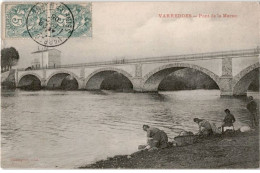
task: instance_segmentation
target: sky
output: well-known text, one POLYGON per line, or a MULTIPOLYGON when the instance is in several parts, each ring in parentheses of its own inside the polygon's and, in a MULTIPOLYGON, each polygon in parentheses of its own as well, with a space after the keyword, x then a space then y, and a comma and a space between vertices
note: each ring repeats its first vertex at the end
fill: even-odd
MULTIPOLYGON (((92 37, 70 38, 67 42, 55 48, 61 51, 62 64, 70 64, 119 59, 140 58, 195 53, 256 48, 259 43, 259 3, 255 2, 159 2, 93 2, 92 5, 92 37), (189 14, 193 15, 206 14, 231 14, 238 16, 234 18, 161 18, 158 14, 189 14)), ((37 50, 39 45, 30 38, 25 39, 8 39, 2 40, 2 47, 14 47, 18 50, 20 57, 18 67, 25 67, 30 66, 33 56, 32 52, 37 50)))

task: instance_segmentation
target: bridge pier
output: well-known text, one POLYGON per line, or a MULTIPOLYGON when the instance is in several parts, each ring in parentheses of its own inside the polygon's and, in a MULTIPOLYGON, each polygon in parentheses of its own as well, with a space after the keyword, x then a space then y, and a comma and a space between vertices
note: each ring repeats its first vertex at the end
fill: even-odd
POLYGON ((47 82, 46 73, 46 69, 44 69, 42 70, 43 78, 41 80, 41 86, 42 88, 46 88, 47 86, 47 82))
POLYGON ((233 96, 232 82, 233 78, 232 71, 232 59, 231 57, 227 57, 222 59, 222 76, 220 78, 219 85, 220 91, 220 95, 223 96, 233 96))
POLYGON ((142 78, 138 77, 136 77, 132 79, 133 89, 134 91, 138 92, 142 92, 143 90, 143 83, 142 78))
POLYGON ((86 85, 85 87, 85 67, 81 67, 80 72, 80 77, 78 83, 78 89, 81 90, 85 89, 86 85))
POLYGON ((219 84, 220 84, 219 88, 220 90, 220 95, 223 96, 233 96, 232 85, 232 81, 233 77, 231 76, 221 76, 220 79, 219 84))
POLYGON ((78 82, 78 89, 81 90, 85 89, 85 80, 81 78, 80 79, 78 82))
POLYGON ((15 84, 17 88, 18 86, 18 82, 19 84, 18 77, 18 70, 16 68, 15 73, 15 84))
POLYGON ((133 86, 133 90, 137 92, 142 92, 143 90, 143 81, 142 74, 143 68, 142 64, 135 64, 135 77, 133 77, 131 83, 132 81, 133 86))
POLYGON ((41 86, 42 88, 46 88, 47 86, 46 79, 44 78, 42 79, 41 80, 41 86))

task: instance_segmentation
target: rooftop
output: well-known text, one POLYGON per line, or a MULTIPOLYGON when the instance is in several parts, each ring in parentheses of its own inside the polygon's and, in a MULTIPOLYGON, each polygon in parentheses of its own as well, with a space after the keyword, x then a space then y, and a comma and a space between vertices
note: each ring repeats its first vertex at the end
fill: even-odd
POLYGON ((46 52, 54 50, 55 50, 60 52, 62 52, 57 49, 47 49, 43 50, 39 50, 34 52, 32 52, 32 54, 39 53, 46 52))

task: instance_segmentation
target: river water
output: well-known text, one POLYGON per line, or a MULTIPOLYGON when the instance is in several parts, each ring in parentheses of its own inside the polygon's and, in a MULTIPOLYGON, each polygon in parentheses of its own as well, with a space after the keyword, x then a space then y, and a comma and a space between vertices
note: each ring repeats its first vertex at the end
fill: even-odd
MULTIPOLYGON (((7 168, 75 168, 112 156, 120 154, 129 154, 137 150, 138 145, 146 143, 146 135, 142 128, 142 124, 148 124, 163 130, 172 138, 177 135, 183 130, 197 132, 198 126, 192 121, 196 117, 209 119, 219 125, 225 116, 224 109, 229 108, 236 118, 235 128, 238 128, 249 123, 249 114, 245 107, 246 105, 246 99, 236 98, 220 98, 219 94, 219 90, 201 90, 166 92, 160 92, 159 94, 143 93, 121 93, 110 91, 91 92, 83 91, 26 91, 17 90, 13 91, 2 91, 2 97, 1 104, 2 112, 1 117, 2 167, 7 168)), ((258 93, 248 93, 251 95, 258 97, 258 93)))

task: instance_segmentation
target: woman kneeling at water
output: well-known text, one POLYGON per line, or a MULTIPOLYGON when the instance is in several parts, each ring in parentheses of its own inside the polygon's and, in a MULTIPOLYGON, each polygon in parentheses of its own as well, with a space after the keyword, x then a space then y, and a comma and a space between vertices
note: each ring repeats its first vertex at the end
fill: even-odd
POLYGON ((210 123, 209 122, 209 121, 203 119, 195 118, 194 117, 194 122, 196 122, 199 126, 199 133, 198 133, 199 135, 208 136, 213 134, 212 128, 210 123))
POLYGON ((166 148, 168 145, 168 137, 166 133, 162 130, 158 129, 159 128, 150 127, 147 125, 143 125, 143 130, 147 132, 147 136, 148 140, 147 139, 147 144, 152 148, 156 147, 157 148, 166 148))

